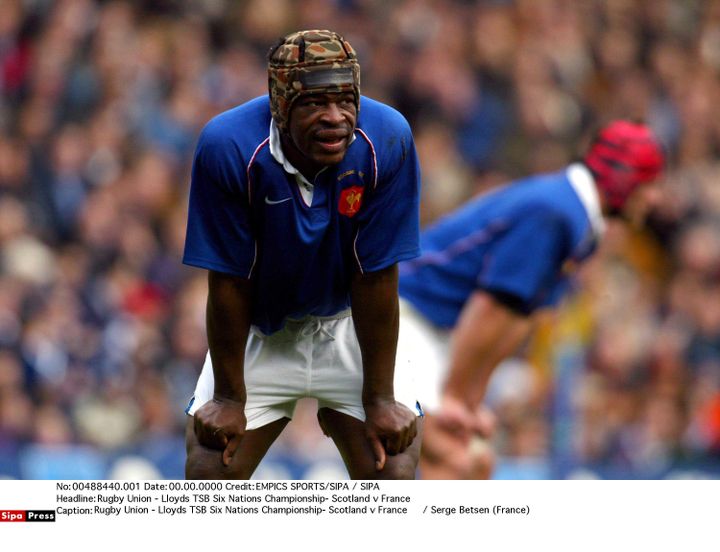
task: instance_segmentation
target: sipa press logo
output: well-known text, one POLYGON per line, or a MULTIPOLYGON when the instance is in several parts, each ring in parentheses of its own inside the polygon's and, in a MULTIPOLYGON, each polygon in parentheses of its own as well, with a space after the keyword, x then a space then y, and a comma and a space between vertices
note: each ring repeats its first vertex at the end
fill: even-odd
POLYGON ((30 510, 26 511, 22 510, 0 510, 0 522, 55 522, 56 519, 54 510, 30 510))

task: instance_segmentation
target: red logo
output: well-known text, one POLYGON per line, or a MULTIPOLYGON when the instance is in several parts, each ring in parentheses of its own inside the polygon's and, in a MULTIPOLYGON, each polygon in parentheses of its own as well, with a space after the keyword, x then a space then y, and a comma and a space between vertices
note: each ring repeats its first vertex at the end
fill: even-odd
POLYGON ((0 522, 22 522, 26 521, 26 511, 6 510, 0 510, 0 522))
POLYGON ((362 200, 364 189, 362 186, 352 186, 345 189, 341 192, 338 205, 338 210, 341 214, 352 218, 359 210, 362 204, 362 200))

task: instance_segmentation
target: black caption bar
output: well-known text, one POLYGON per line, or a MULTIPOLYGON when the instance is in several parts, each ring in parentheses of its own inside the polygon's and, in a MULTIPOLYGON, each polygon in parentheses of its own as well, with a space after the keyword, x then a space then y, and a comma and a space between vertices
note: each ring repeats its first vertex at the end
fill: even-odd
POLYGON ((56 514, 54 510, 27 510, 26 513, 26 522, 56 522, 56 514))

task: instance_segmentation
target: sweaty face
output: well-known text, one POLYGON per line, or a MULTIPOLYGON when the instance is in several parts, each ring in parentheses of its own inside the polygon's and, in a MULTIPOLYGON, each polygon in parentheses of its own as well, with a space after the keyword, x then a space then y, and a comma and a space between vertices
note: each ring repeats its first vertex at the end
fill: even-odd
POLYGON ((302 96, 295 101, 290 113, 288 131, 291 150, 285 153, 296 167, 303 172, 308 171, 314 173, 325 166, 337 164, 343 159, 348 148, 356 124, 357 116, 354 95, 350 93, 328 93, 302 96))

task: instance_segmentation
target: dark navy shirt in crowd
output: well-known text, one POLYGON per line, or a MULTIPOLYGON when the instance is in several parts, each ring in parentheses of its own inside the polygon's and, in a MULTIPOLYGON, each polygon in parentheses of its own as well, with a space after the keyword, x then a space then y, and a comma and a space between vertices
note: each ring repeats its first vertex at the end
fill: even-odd
POLYGON ((522 313, 528 314, 540 307, 555 305, 568 287, 568 276, 576 266, 591 254, 603 229, 603 223, 597 192, 590 172, 582 164, 573 164, 565 170, 555 173, 531 177, 510 184, 474 199, 426 229, 421 234, 422 256, 400 265, 400 294, 428 319, 439 327, 450 328, 454 326, 466 301, 477 290, 487 291, 522 313))
POLYGON ((362 96, 354 138, 341 164, 324 168, 308 183, 282 155, 276 127, 271 128, 269 101, 266 95, 218 115, 208 123, 201 134, 193 162, 187 233, 183 263, 254 280, 252 323, 266 335, 281 329, 286 318, 297 319, 307 315, 330 316, 349 308, 349 285, 353 272, 373 272, 419 255, 419 166, 410 127, 400 113, 385 105, 362 96))

